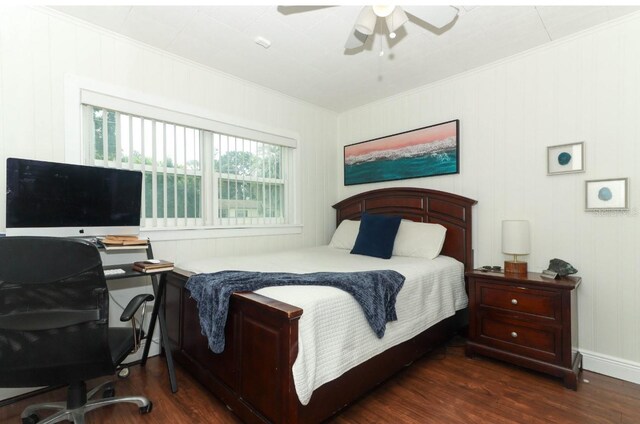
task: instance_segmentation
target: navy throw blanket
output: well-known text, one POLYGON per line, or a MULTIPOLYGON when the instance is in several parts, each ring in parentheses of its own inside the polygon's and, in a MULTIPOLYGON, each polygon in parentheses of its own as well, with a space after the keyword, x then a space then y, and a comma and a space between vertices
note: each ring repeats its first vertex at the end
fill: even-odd
POLYGON ((346 273, 321 272, 305 274, 283 273, 268 273, 241 271, 225 271, 194 275, 189 278, 185 286, 190 292, 192 297, 197 303, 202 332, 208 339, 210 349, 216 353, 222 353, 225 344, 224 329, 226 324, 230 297, 233 292, 253 291, 270 286, 301 285, 329 286, 338 288, 351 294, 361 306, 368 322, 379 339, 385 334, 386 323, 397 319, 395 307, 396 297, 403 285, 405 277, 396 271, 386 270, 346 273))

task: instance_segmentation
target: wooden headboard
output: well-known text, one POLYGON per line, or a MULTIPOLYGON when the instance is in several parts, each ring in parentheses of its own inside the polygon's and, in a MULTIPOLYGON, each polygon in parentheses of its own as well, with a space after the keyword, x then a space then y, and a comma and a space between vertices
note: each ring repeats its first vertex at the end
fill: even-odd
POLYGON ((472 233, 472 217, 471 208, 477 201, 457 195, 440 191, 416 188, 387 188, 360 193, 333 205, 337 214, 337 226, 343 219, 359 220, 362 213, 394 215, 419 222, 439 223, 447 228, 446 236, 442 254, 455 258, 465 264, 465 271, 473 270, 472 233))

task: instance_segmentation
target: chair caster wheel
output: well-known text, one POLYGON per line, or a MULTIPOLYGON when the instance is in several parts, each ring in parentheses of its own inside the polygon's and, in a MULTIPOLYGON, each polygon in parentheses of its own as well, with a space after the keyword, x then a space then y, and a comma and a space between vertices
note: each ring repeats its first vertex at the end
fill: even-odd
POLYGON ((39 422, 40 420, 39 416, 36 414, 32 414, 27 417, 22 418, 22 424, 35 424, 39 422))
POLYGON ((123 379, 128 377, 130 375, 130 371, 128 367, 126 367, 121 369, 120 369, 117 374, 119 378, 123 379))
POLYGON ((140 407, 139 410, 140 414, 146 414, 151 412, 153 405, 151 400, 147 406, 140 407))

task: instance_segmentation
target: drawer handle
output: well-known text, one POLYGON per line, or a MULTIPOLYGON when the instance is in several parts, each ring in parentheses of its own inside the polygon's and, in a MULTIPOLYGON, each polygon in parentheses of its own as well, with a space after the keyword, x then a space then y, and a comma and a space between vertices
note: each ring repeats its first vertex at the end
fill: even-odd
POLYGON ((511 298, 511 302, 513 305, 517 305, 518 304, 518 300, 514 298, 512 300, 511 298))
POLYGON ((511 332, 511 337, 513 338, 517 338, 518 336, 517 332, 511 332))

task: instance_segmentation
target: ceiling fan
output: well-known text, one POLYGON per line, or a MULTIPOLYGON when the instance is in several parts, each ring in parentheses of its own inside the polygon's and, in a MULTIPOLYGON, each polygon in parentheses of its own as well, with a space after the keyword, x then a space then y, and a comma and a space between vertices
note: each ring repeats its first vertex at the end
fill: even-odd
MULTIPOLYGON (((345 49, 350 50, 363 47, 369 36, 373 34, 377 23, 379 19, 384 19, 390 39, 396 38, 396 33, 409 19, 408 15, 415 17, 438 29, 442 28, 453 22, 458 13, 458 9, 452 6, 409 6, 376 5, 372 6, 364 6, 360 12, 345 44, 345 49)), ((299 13, 332 6, 311 7, 297 6, 279 6, 278 11, 283 14, 299 13)))

